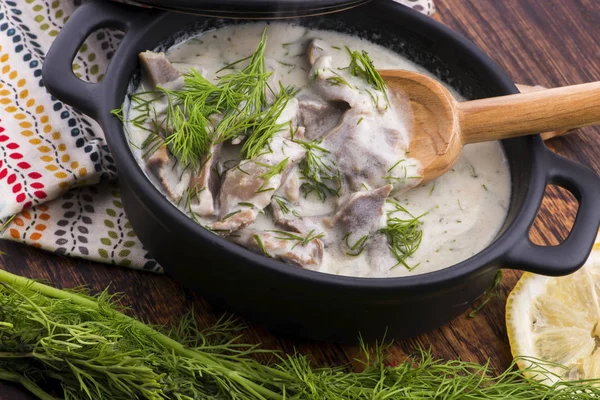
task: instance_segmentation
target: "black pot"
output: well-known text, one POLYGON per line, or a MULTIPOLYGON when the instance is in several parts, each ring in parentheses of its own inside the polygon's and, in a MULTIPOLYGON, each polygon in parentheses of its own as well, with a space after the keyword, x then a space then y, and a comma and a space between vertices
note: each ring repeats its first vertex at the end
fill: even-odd
MULTIPOLYGON (((456 265, 436 272, 401 278, 358 278, 329 275, 293 267, 257 254, 214 235, 195 223, 171 204, 144 175, 131 153, 121 123, 109 113, 122 104, 129 84, 139 71, 137 53, 147 49, 166 49, 186 32, 210 29, 227 23, 219 20, 104 3, 90 3, 77 10, 60 33, 48 54, 43 69, 43 78, 47 89, 58 98, 78 108, 98 121, 104 130, 108 144, 119 169, 119 180, 126 212, 138 236, 167 272, 189 287, 197 289, 212 301, 289 334, 316 339, 355 341, 359 332, 366 338, 380 338, 387 329, 388 337, 406 337, 436 328, 462 313, 490 286, 499 268, 519 269, 547 275, 564 275, 574 272, 584 263, 592 247, 600 222, 600 179, 590 170, 547 151, 539 135, 502 141, 510 164, 513 190, 507 219, 495 241, 478 254, 456 265), (571 233, 561 245, 542 248, 530 242, 528 233, 549 183, 560 185, 570 191, 579 200, 579 210, 571 233), (79 47, 90 33, 101 27, 115 27, 127 32, 101 84, 82 83, 72 72, 71 63, 79 47)), ((436 21, 390 1, 380 0, 341 13, 299 20, 300 24, 355 33, 388 47, 432 71, 466 97, 472 99, 517 93, 517 89, 507 75, 473 44, 436 21)))

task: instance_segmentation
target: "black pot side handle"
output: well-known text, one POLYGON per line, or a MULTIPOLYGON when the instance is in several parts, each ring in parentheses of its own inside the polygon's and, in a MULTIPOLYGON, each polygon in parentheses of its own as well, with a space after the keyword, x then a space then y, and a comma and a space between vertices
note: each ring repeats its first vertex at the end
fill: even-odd
POLYGON ((570 191, 579 202, 579 207, 574 224, 567 238, 560 244, 556 246, 540 246, 532 243, 529 238, 529 227, 525 233, 525 237, 520 238, 511 249, 503 261, 503 267, 518 269, 549 276, 562 276, 574 272, 584 264, 594 244, 600 224, 600 177, 588 168, 548 151, 547 156, 548 173, 547 178, 547 184, 554 184, 570 191))
POLYGON ((103 83, 111 80, 111 67, 113 63, 109 64, 103 80, 98 83, 91 83, 83 81, 76 76, 72 68, 73 61, 78 51, 88 36, 98 29, 105 28, 114 28, 125 32, 124 36, 113 58, 118 58, 122 50, 127 47, 128 33, 135 30, 135 26, 141 22, 149 11, 134 7, 117 4, 105 0, 95 1, 81 6, 73 13, 56 38, 46 56, 42 70, 42 76, 45 87, 52 95, 69 104, 95 119, 99 113, 97 99, 101 98, 103 83))

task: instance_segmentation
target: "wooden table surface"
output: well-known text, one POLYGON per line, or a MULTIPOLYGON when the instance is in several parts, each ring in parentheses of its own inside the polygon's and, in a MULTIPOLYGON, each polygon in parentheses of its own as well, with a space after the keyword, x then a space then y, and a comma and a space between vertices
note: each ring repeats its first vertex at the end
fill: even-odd
MULTIPOLYGON (((466 36, 487 53, 518 83, 535 84, 551 87, 600 80, 600 52, 597 44, 600 36, 600 1, 594 0, 437 0, 437 19, 466 36)), ((11 242, 0 241, 0 250, 8 254, 0 258, 0 267, 22 275, 51 282, 60 287, 87 285, 96 292, 110 284, 112 291, 124 292, 134 312, 145 321, 160 324, 172 322, 193 307, 201 325, 206 326, 215 321, 219 313, 198 295, 186 290, 169 277, 134 271, 118 267, 61 257, 11 242)), ((498 297, 492 299, 474 319, 468 319, 466 314, 432 332, 407 340, 395 343, 391 349, 391 358, 400 361, 418 346, 431 347, 435 356, 481 362, 491 359, 491 365, 499 369, 505 369, 511 361, 504 320, 504 309, 506 297, 520 276, 518 271, 506 271, 498 297)), ((251 324, 242 340, 261 343, 267 347, 310 354, 317 365, 346 364, 357 355, 357 347, 343 345, 292 340, 273 335, 260 326, 251 324)), ((567 192, 551 188, 547 193, 542 210, 531 232, 532 239, 539 244, 557 244, 568 233, 576 211, 576 200, 567 192)), ((600 174, 600 129, 585 128, 565 137, 550 140, 547 145, 556 152, 593 168, 600 174)), ((0 383, 0 400, 31 398, 16 387, 0 383)))

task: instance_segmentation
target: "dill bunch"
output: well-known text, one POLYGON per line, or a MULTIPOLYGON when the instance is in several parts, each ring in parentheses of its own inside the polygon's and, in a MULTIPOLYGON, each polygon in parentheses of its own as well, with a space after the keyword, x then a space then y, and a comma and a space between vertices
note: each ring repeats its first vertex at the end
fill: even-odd
POLYGON ((93 297, 81 292, 61 290, 0 270, 0 380, 18 383, 42 400, 54 400, 58 398, 99 400, 164 399, 306 400, 430 399, 559 399, 572 400, 598 398, 600 380, 564 382, 548 386, 524 376, 525 371, 542 378, 556 376, 546 368, 556 365, 533 359, 526 359, 532 365, 526 370, 517 370, 514 363, 503 373, 496 376, 487 363, 482 365, 458 360, 445 361, 434 358, 430 351, 421 350, 401 363, 394 365, 385 358, 387 346, 376 343, 371 349, 361 341, 363 370, 358 372, 346 366, 314 368, 307 357, 298 354, 284 355, 252 345, 238 343, 239 327, 232 318, 224 319, 208 330, 199 330, 191 314, 181 319, 179 326, 163 332, 126 315, 112 303, 119 299, 105 292, 93 297), (274 362, 268 365, 259 363, 254 356, 261 352, 271 356, 274 362))

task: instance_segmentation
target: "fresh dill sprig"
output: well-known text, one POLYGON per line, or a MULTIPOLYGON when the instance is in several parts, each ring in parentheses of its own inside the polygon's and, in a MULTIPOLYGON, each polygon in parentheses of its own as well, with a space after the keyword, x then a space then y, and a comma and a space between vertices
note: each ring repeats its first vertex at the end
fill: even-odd
POLYGON ((346 47, 346 49, 351 58, 350 65, 347 67, 352 75, 359 77, 367 81, 375 89, 383 93, 385 99, 388 105, 390 104, 386 88, 385 82, 379 73, 375 68, 371 59, 366 51, 359 52, 358 50, 353 51, 346 47))
POLYGON ((317 234, 313 228, 306 236, 302 236, 296 233, 287 231, 275 230, 269 231, 277 234, 276 239, 283 240, 289 240, 296 241, 292 248, 293 249, 299 245, 304 246, 310 242, 310 241, 323 238, 326 235, 322 232, 317 234))
POLYGON ((392 268, 401 264, 409 270, 416 268, 418 264, 412 267, 407 264, 406 260, 416 252, 421 243, 423 233, 421 227, 422 223, 420 220, 425 214, 415 217, 396 201, 389 198, 386 202, 393 205, 395 208, 387 213, 387 226, 378 231, 387 235, 390 250, 398 262, 392 268), (402 213, 405 217, 392 216, 398 212, 402 213))
POLYGON ((251 131, 243 145, 241 151, 245 158, 252 159, 258 157, 268 145, 277 132, 288 126, 290 121, 277 122, 292 96, 294 95, 294 89, 280 86, 279 96, 271 106, 259 116, 253 116, 254 120, 251 131))
POLYGON ((124 314, 111 304, 117 299, 105 292, 94 298, 82 293, 56 289, 0 270, 0 378, 20 383, 42 400, 56 399, 38 385, 57 388, 61 393, 60 398, 97 400, 213 398, 226 398, 230 392, 238 393, 241 399, 250 399, 257 395, 269 396, 274 392, 265 388, 258 375, 250 376, 259 364, 251 362, 248 356, 255 352, 255 346, 241 346, 235 343, 233 321, 222 320, 211 334, 200 331, 191 317, 184 318, 181 324, 166 335, 147 325, 124 314))
MULTIPOLYGON (((195 170, 203 155, 207 154, 210 148, 212 141, 208 131, 210 123, 203 110, 206 106, 201 103, 192 103, 187 97, 184 101, 184 107, 180 107, 180 105, 173 102, 173 96, 167 95, 168 103, 167 115, 164 122, 164 128, 166 132, 165 142, 169 147, 174 156, 185 166, 191 165, 195 170)), ((180 93, 174 96, 179 97, 180 93)))
POLYGON ((221 318, 213 328, 199 330, 191 312, 179 320, 179 324, 161 331, 125 314, 113 304, 119 298, 104 292, 94 298, 84 293, 58 289, 0 270, 0 380, 17 383, 42 400, 53 400, 57 398, 93 400, 172 400, 195 399, 250 400, 305 400, 424 399, 539 400, 560 399, 579 400, 600 398, 600 380, 559 381, 569 371, 566 367, 530 357, 517 357, 505 372, 498 374, 491 369, 489 361, 481 364, 459 360, 443 360, 434 358, 431 351, 420 349, 404 360, 387 359, 390 344, 375 343, 371 348, 360 340, 360 372, 346 366, 314 367, 307 356, 295 353, 286 355, 239 342, 241 325, 231 318, 221 318), (256 354, 270 355, 275 362, 263 365, 255 359, 256 354), (517 362, 528 366, 518 370, 517 362), (554 385, 543 383, 558 380, 554 385))
POLYGON ((267 41, 266 28, 255 50, 250 57, 232 63, 226 68, 231 68, 241 62, 249 60, 248 64, 242 71, 235 71, 219 78, 218 86, 223 88, 227 93, 233 93, 238 95, 239 99, 232 102, 225 108, 226 112, 217 128, 217 140, 221 142, 245 136, 247 131, 252 128, 252 121, 263 112, 263 107, 267 107, 267 90, 273 91, 268 86, 268 80, 272 73, 267 72, 264 55, 267 41))
POLYGON ((300 145, 306 150, 306 157, 299 165, 302 183, 301 188, 305 197, 314 192, 320 200, 325 201, 328 195, 333 195, 338 197, 342 186, 341 174, 334 161, 330 160, 327 156, 330 152, 326 149, 320 146, 320 141, 312 141, 310 142, 298 140, 293 140, 300 145))

